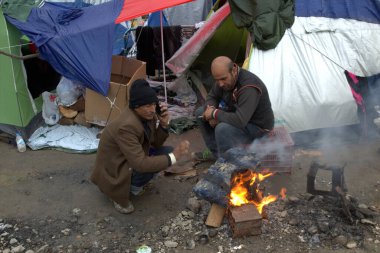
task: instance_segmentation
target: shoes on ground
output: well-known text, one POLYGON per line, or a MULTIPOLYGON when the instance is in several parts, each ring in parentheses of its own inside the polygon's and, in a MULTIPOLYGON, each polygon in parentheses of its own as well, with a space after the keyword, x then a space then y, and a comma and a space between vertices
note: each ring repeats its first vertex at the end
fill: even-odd
POLYGON ((130 188, 130 193, 131 193, 135 196, 139 196, 143 195, 147 187, 147 185, 142 186, 138 187, 138 186, 131 185, 130 188))
POLYGON ((115 209, 119 212, 124 214, 128 214, 133 212, 134 211, 134 207, 131 201, 128 202, 128 206, 127 207, 123 207, 117 203, 113 201, 115 209))

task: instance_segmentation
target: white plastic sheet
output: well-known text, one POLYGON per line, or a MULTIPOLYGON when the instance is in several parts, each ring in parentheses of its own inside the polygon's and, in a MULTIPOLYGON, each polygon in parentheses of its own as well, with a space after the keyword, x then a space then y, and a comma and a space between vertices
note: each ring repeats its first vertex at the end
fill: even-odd
POLYGON ((99 139, 96 138, 96 136, 99 132, 99 128, 87 128, 83 126, 77 125, 69 126, 55 125, 51 127, 41 127, 36 130, 28 140, 27 144, 32 150, 36 150, 46 148, 62 149, 66 150, 70 150, 74 152, 79 152, 88 153, 96 151, 98 147, 99 143, 99 139))
POLYGON ((250 59, 249 70, 259 76, 264 82, 268 88, 277 123, 285 125, 290 132, 295 132, 313 129, 340 126, 357 123, 357 107, 352 95, 349 85, 344 74, 344 69, 360 76, 369 76, 380 73, 380 25, 345 19, 336 19, 311 17, 307 18, 296 17, 295 22, 291 29, 287 30, 283 38, 275 49, 265 51, 254 49, 250 59))

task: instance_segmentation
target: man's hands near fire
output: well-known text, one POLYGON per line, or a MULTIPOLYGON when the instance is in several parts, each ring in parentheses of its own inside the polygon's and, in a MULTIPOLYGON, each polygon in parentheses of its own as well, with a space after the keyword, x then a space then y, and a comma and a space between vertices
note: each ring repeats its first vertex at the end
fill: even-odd
POLYGON ((159 122, 160 126, 166 129, 169 127, 169 114, 167 105, 163 103, 160 103, 160 104, 156 106, 160 106, 160 109, 161 113, 159 116, 157 113, 157 115, 159 122))
POLYGON ((181 142, 178 146, 174 148, 173 152, 172 152, 177 160, 183 156, 188 154, 189 153, 189 149, 190 145, 189 141, 185 140, 183 141, 181 141, 181 142))
POLYGON ((218 123, 218 121, 212 117, 214 116, 212 115, 214 110, 215 110, 215 107, 213 106, 207 105, 206 109, 203 114, 203 119, 207 121, 210 125, 210 126, 214 128, 218 123))

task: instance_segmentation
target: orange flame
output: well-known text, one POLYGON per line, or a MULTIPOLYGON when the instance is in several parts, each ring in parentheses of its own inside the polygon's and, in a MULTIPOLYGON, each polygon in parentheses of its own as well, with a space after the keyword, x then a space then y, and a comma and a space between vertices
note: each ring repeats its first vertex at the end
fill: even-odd
POLYGON ((286 188, 282 188, 280 192, 280 195, 282 199, 285 199, 286 197, 286 188))
MULTIPOLYGON (((232 180, 231 184, 232 188, 229 196, 230 198, 230 204, 233 206, 240 206, 248 203, 252 203, 256 206, 259 213, 261 214, 263 210, 263 207, 277 200, 277 196, 271 195, 263 197, 263 193, 259 188, 259 182, 275 174, 274 173, 268 172, 264 174, 262 173, 256 173, 249 170, 245 172, 237 174, 232 180), (256 199, 252 199, 249 192, 248 186, 250 187, 254 186, 255 187, 253 190, 255 191, 256 199)), ((286 189, 282 187, 280 194, 282 198, 285 198, 286 189)))

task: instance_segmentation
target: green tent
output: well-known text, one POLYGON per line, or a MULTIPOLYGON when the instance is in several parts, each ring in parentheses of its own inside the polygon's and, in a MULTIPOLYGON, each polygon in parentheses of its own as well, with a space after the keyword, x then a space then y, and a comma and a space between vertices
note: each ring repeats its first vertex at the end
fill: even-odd
MULTIPOLYGON (((0 54, 0 124, 5 124, 20 127, 26 127, 31 120, 41 109, 41 103, 35 103, 30 94, 27 87, 26 74, 23 61, 19 59, 12 58, 3 54, 0 54)), ((13 26, 7 22, 0 8, 0 51, 14 55, 21 55, 21 33, 13 26)))

